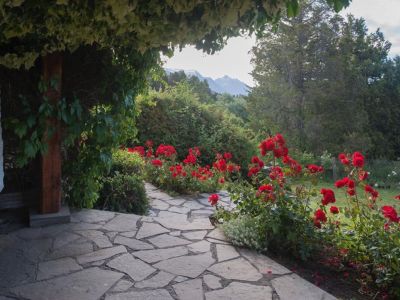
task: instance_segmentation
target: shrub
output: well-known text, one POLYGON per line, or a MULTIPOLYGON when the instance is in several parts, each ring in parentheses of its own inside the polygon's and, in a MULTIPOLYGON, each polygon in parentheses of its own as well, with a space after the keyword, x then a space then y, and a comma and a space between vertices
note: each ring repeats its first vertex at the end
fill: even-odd
POLYGON ((252 154, 257 150, 252 140, 253 133, 245 128, 244 121, 225 110, 214 105, 201 104, 198 97, 187 84, 181 83, 174 87, 169 88, 163 92, 152 92, 147 96, 143 96, 138 99, 138 106, 140 111, 140 115, 137 122, 139 143, 144 144, 146 140, 153 140, 155 144, 167 144, 174 145, 177 151, 177 155, 178 159, 183 160, 187 153, 187 149, 198 146, 202 153, 200 160, 201 163, 211 165, 217 153, 230 152, 234 154, 234 162, 240 164, 249 160, 252 154))
POLYGON ((201 166, 199 162, 201 155, 200 151, 198 147, 190 148, 186 157, 183 161, 179 161, 177 157, 177 152, 174 146, 161 144, 153 151, 153 141, 146 141, 146 149, 142 146, 137 146, 133 148, 128 148, 126 152, 136 152, 144 158, 146 162, 146 179, 161 188, 167 191, 181 193, 210 192, 216 191, 218 186, 222 185, 234 175, 237 175, 240 167, 231 162, 232 154, 228 153, 221 154, 217 154, 217 158, 212 167, 210 166, 201 166))
POLYGON ((148 203, 144 186, 143 180, 139 177, 132 175, 117 173, 114 176, 106 177, 103 182, 103 187, 101 191, 101 195, 99 200, 97 203, 97 207, 107 210, 140 214, 142 215, 146 213, 148 208, 148 203))
POLYGON ((146 192, 143 183, 145 162, 139 154, 130 152, 123 150, 116 150, 112 156, 112 165, 110 174, 102 178, 102 187, 99 199, 96 204, 97 208, 114 211, 141 214, 146 214, 148 207, 148 201, 146 197, 146 192))
POLYGON ((231 241, 233 245, 241 247, 245 246, 251 248, 258 250, 265 250, 266 246, 266 231, 265 227, 266 223, 262 222, 261 217, 252 217, 248 215, 243 215, 223 223, 221 227, 227 238, 231 241))
POLYGON ((119 172, 128 175, 135 175, 139 177, 143 177, 145 169, 145 162, 141 156, 138 153, 130 152, 123 150, 118 150, 113 153, 112 162, 111 173, 115 172, 119 172))

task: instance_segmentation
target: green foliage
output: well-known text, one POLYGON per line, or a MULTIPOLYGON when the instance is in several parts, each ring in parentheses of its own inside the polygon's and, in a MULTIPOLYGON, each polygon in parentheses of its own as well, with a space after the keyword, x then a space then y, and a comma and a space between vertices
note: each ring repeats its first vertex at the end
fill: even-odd
MULTIPOLYGON (((143 53, 148 50, 162 48, 166 51, 177 45, 195 44, 197 48, 211 53, 223 47, 226 37, 239 35, 241 31, 253 32, 263 28, 266 22, 278 19, 286 7, 288 15, 292 16, 298 13, 298 0, 256 1, 250 0, 214 2, 216 1, 181 0, 172 2, 146 1, 69 1, 44 1, 39 4, 31 1, 18 1, 0 0, 0 64, 12 68, 23 66, 30 69, 38 57, 58 51, 74 51, 82 46, 95 44, 104 49, 119 49, 123 47, 135 48, 143 53), (46 20, 40 23, 36 20, 46 20)), ((350 0, 327 0, 337 10, 348 4, 350 0)))
POLYGON ((111 172, 119 172, 125 174, 131 175, 135 175, 139 177, 143 177, 145 169, 145 162, 139 154, 135 153, 130 153, 124 150, 118 150, 113 153, 112 158, 112 163, 111 172))
POLYGON ((255 249, 260 251, 265 250, 266 246, 266 230, 265 221, 260 216, 256 217, 252 217, 248 215, 243 215, 223 223, 221 226, 222 229, 227 238, 231 241, 233 245, 241 247, 247 247, 255 249))
POLYGON ((143 180, 140 175, 132 175, 116 172, 111 176, 104 178, 99 200, 96 204, 96 207, 107 210, 120 212, 133 213, 142 215, 146 213, 148 209, 148 201, 146 197, 146 193, 143 180))
MULTIPOLYGON (((251 128, 259 132, 278 131, 284 133, 295 147, 305 151, 320 155, 326 150, 336 155, 341 151, 367 151, 373 155, 395 159, 399 148, 399 125, 398 94, 399 76, 397 63, 386 58, 391 45, 384 38, 380 31, 369 33, 363 19, 357 19, 350 15, 346 18, 332 13, 325 1, 303 1, 301 11, 293 18, 283 18, 276 31, 266 31, 253 50, 253 59, 254 69, 252 74, 256 82, 247 103, 251 128)), ((341 3, 329 1, 337 9, 341 9, 341 3)))
POLYGON ((141 144, 148 140, 153 140, 155 144, 170 144, 175 146, 177 150, 179 159, 183 159, 187 153, 187 149, 196 146, 200 147, 202 155, 200 159, 202 164, 211 164, 215 157, 216 153, 232 152, 234 162, 246 166, 251 156, 255 151, 255 146, 251 139, 253 135, 249 130, 245 129, 243 121, 225 111, 213 106, 199 103, 197 95, 193 93, 189 86, 185 83, 181 83, 176 86, 169 88, 163 92, 152 92, 147 96, 142 97, 139 101, 139 108, 141 112, 137 122, 139 133, 138 137, 141 144))

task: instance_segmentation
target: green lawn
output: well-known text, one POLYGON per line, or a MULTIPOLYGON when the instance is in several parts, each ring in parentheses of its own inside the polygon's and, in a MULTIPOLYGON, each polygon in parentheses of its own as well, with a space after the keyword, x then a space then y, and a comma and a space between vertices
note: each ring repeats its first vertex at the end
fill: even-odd
MULTIPOLYGON (((393 198, 400 193, 400 189, 391 189, 377 189, 379 192, 381 200, 377 200, 378 206, 389 205, 395 206, 396 208, 400 208, 400 201, 393 198)), ((320 183, 315 186, 318 191, 322 188, 329 188, 335 191, 336 201, 337 199, 335 206, 342 207, 346 206, 346 195, 345 197, 346 190, 345 188, 339 189, 335 187, 333 183, 320 183)), ((365 193, 363 189, 359 188, 357 192, 361 199, 365 199, 365 193)), ((321 202, 320 201, 323 195, 319 195, 315 198, 316 204, 321 202)))

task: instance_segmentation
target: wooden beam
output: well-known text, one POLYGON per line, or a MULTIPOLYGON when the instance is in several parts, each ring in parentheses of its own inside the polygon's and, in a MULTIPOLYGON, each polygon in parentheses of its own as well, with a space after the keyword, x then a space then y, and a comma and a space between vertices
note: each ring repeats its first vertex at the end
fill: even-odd
MULTIPOLYGON (((53 131, 52 135, 45 134, 44 139, 48 144, 48 150, 46 154, 42 156, 41 165, 42 170, 41 175, 41 181, 42 185, 40 205, 39 209, 41 213, 55 213, 59 212, 61 205, 61 132, 60 122, 55 118, 47 120, 47 128, 53 131)), ((47 86, 47 90, 45 93, 45 97, 53 104, 57 104, 61 97, 62 63, 62 53, 53 53, 43 57, 43 78, 47 86)))

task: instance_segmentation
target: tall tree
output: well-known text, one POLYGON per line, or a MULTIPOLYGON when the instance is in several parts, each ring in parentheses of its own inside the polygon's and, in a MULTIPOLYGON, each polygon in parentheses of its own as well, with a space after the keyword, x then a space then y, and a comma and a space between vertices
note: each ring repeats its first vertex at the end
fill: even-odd
POLYGON ((300 14, 292 19, 283 19, 276 31, 266 32, 253 50, 253 76, 257 84, 249 98, 249 110, 255 127, 267 127, 284 132, 299 149, 321 153, 326 149, 336 153, 344 149, 349 150, 360 149, 365 150, 370 147, 370 137, 368 131, 368 115, 365 105, 365 98, 370 81, 382 75, 382 66, 386 59, 390 44, 386 42, 380 32, 369 34, 363 20, 349 16, 345 19, 331 12, 325 2, 317 0, 302 1, 303 6, 300 14))

